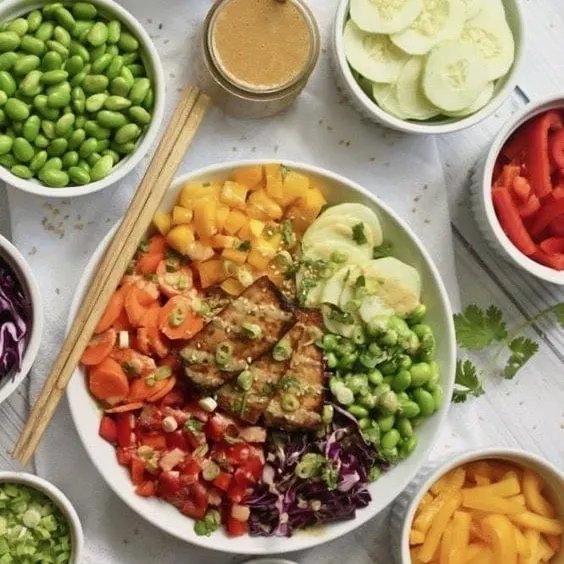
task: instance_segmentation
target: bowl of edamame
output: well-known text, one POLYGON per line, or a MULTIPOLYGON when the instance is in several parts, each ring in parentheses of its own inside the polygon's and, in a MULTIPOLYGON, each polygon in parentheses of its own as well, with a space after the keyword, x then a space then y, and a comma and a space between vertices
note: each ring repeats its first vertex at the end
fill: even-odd
POLYGON ((113 0, 66 3, 31 0, 7 0, 0 8, 0 111, 0 177, 9 184, 30 193, 47 197, 72 197, 93 193, 112 185, 133 169, 148 151, 157 136, 164 110, 164 75, 156 48, 141 24, 128 12, 113 0))

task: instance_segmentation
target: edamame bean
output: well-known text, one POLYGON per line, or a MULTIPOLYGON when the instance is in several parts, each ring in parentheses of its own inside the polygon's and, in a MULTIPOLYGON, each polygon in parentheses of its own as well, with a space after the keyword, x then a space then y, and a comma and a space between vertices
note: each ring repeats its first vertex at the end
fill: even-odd
POLYGON ((413 398, 419 407, 421 411, 421 415, 425 417, 429 416, 433 414, 435 410, 435 405, 433 397, 430 392, 422 388, 417 388, 413 393, 413 398))
POLYGON ((92 120, 86 122, 84 127, 88 137, 93 137, 98 140, 109 139, 111 136, 111 131, 108 129, 101 126, 96 122, 92 120))
POLYGON ((372 421, 370 418, 366 417, 358 420, 358 425, 361 430, 363 430, 367 429, 372 426, 372 421))
POLYGON ((92 113, 97 112, 104 106, 104 103, 108 96, 106 93, 100 93, 89 96, 86 100, 86 107, 85 105, 87 111, 92 113))
POLYGON ((402 370, 396 374, 393 379, 391 384, 392 388, 395 392, 402 392, 407 389, 411 386, 412 379, 411 374, 408 370, 402 370))
MULTIPOLYGON (((101 155, 95 151, 91 154, 86 159, 88 163, 91 167, 93 170, 93 168, 97 162, 101 159, 101 155)), ((92 174, 92 169, 91 171, 91 176, 92 174)))
POLYGON ((118 42, 118 45, 121 50, 128 53, 136 51, 139 49, 139 42, 134 36, 127 32, 121 32, 118 42))
POLYGON ((50 93, 47 97, 47 105, 52 108, 61 108, 69 104, 71 100, 71 96, 70 92, 65 89, 59 89, 50 93))
POLYGON ((68 149, 72 151, 73 150, 79 148, 86 138, 86 134, 84 129, 80 128, 79 129, 75 129, 71 135, 68 140, 68 149))
POLYGON ((132 65, 128 65, 128 67, 134 77, 138 78, 145 77, 146 72, 144 66, 140 64, 130 64, 132 65))
POLYGON ((34 98, 33 105, 41 115, 44 118, 52 121, 59 119, 59 110, 52 108, 47 107, 47 95, 38 95, 34 98))
POLYGON ((112 54, 105 53, 93 61, 92 66, 92 73, 99 74, 104 72, 111 62, 113 58, 112 54))
POLYGON ((71 94, 72 105, 75 111, 80 114, 84 113, 86 106, 86 97, 81 87, 77 86, 72 89, 71 94))
POLYGON ((135 82, 135 79, 131 72, 127 66, 123 66, 121 70, 120 71, 120 77, 124 78, 124 79, 128 84, 131 90, 135 82))
POLYGON ((78 129, 83 129, 87 121, 87 117, 84 115, 80 115, 76 118, 75 123, 75 127, 78 129))
POLYGON ((99 46, 91 48, 90 53, 90 60, 93 61, 97 59, 104 54, 105 54, 106 49, 106 45, 104 44, 99 46))
POLYGON ((381 439, 381 447, 385 450, 391 450, 395 448, 398 444, 401 438, 399 431, 395 429, 391 429, 384 434, 381 439))
POLYGON ((39 149, 46 149, 49 144, 49 140, 46 136, 41 133, 39 133, 36 138, 34 142, 35 147, 39 149))
POLYGON ((16 164, 16 161, 12 154, 6 154, 0 156, 0 165, 6 167, 6 168, 10 168, 16 164))
POLYGON ((19 86, 19 91, 23 94, 27 96, 34 97, 40 93, 42 89, 40 82, 42 74, 40 70, 33 70, 27 74, 27 75, 22 81, 19 86))
POLYGON ((118 77, 112 79, 110 83, 109 89, 111 94, 124 97, 127 97, 129 93, 131 85, 121 76, 116 76, 118 77))
POLYGON ((8 97, 5 92, 0 90, 0 106, 4 106, 8 99, 8 97))
POLYGON ((19 58, 18 54, 12 51, 0 54, 0 71, 6 71, 11 69, 19 58))
POLYGON ((369 392, 364 394, 360 395, 358 400, 360 404, 361 405, 366 408, 366 409, 371 410, 375 408, 377 404, 377 398, 369 392))
POLYGON ((12 151, 17 160, 22 163, 26 163, 31 161, 35 155, 35 151, 32 145, 25 138, 21 137, 17 137, 13 142, 12 151))
POLYGON ((63 7, 60 7, 55 10, 55 18, 66 30, 71 31, 74 29, 76 22, 73 16, 70 11, 63 7))
POLYGON ((345 377, 344 382, 347 387, 355 394, 360 393, 362 389, 367 389, 368 385, 368 380, 367 375, 363 374, 350 374, 345 377))
MULTIPOLYGON (((131 102, 129 99, 119 96, 109 96, 105 98, 104 104, 105 108, 112 111, 120 111, 125 109, 130 108, 129 112, 131 115, 131 102)), ((333 350, 328 348, 324 345, 324 349, 328 351, 333 350)), ((334 337, 331 335, 326 335, 326 337, 334 337)))
POLYGON ((135 63, 139 58, 139 54, 136 50, 136 52, 127 53, 123 54, 123 59, 124 65, 128 66, 129 65, 135 63))
POLYGON ((80 145, 79 154, 80 157, 85 159, 94 152, 96 151, 97 145, 97 138, 91 137, 87 139, 80 145))
POLYGON ((13 20, 7 24, 6 29, 8 31, 13 31, 18 34, 20 38, 24 36, 28 32, 29 28, 28 21, 24 18, 20 17, 13 20))
POLYGON ((23 55, 16 61, 13 67, 13 73, 18 76, 23 76, 27 75, 31 71, 37 69, 41 63, 41 61, 39 57, 35 55, 23 55))
POLYGON ((407 419, 412 419, 419 416, 421 412, 419 405, 415 402, 410 400, 410 401, 401 404, 400 411, 404 417, 409 418, 407 419))
POLYGON ((401 450, 401 454, 403 458, 409 456, 415 449, 417 445, 417 438, 415 434, 405 440, 402 445, 401 450))
POLYGON ((23 129, 23 123, 21 122, 11 122, 11 127, 16 137, 22 135, 23 129))
POLYGON ((385 362, 380 365, 379 368, 383 375, 389 375, 394 374, 397 370, 397 363, 396 359, 392 359, 390 360, 385 362))
POLYGON ((63 60, 60 54, 54 51, 48 51, 43 57, 41 67, 43 71, 49 71, 58 70, 62 67, 63 60))
POLYGON ((62 170, 62 159, 58 157, 55 157, 48 159, 42 169, 46 169, 50 168, 56 170, 62 170))
POLYGON ((110 44, 115 44, 119 42, 121 31, 121 23, 117 20, 111 20, 107 25, 107 29, 108 33, 107 38, 107 42, 110 44))
POLYGON ((382 433, 386 433, 394 427, 395 421, 395 415, 388 415, 386 416, 382 415, 377 418, 376 422, 379 428, 382 433))
POLYGON ((69 54, 69 49, 57 41, 53 40, 48 40, 45 44, 47 48, 56 52, 60 54, 63 59, 64 59, 68 58, 69 54))
POLYGON ((47 4, 43 9, 43 13, 46 19, 50 19, 51 20, 55 19, 55 11, 59 8, 63 7, 63 3, 57 2, 55 3, 47 4))
POLYGON ((71 78, 76 75, 83 70, 84 66, 84 62, 82 58, 78 55, 73 55, 66 61, 65 65, 65 69, 71 78))
POLYGON ((375 368, 368 373, 368 378, 370 383, 375 386, 379 386, 383 381, 383 376, 381 372, 377 369, 375 368))
POLYGON ((96 152, 101 153, 106 150, 110 148, 110 143, 109 139, 100 139, 102 140, 98 140, 97 149, 96 147, 96 152))
POLYGON ((43 120, 41 125, 41 129, 43 133, 48 139, 52 140, 56 138, 55 126, 53 122, 49 120, 43 120))
POLYGON ((26 166, 21 164, 17 164, 13 166, 12 166, 10 170, 12 174, 19 177, 23 179, 28 179, 32 178, 33 174, 33 172, 26 166))
POLYGON ((56 134, 60 137, 64 137, 68 134, 70 135, 73 126, 75 121, 75 115, 71 113, 68 113, 64 115, 56 122, 55 127, 56 134))
POLYGON ((70 55, 77 56, 81 57, 84 62, 87 63, 90 61, 90 53, 80 42, 72 40, 69 49, 70 55))
POLYGON ((82 168, 77 166, 71 166, 68 170, 69 176, 73 183, 79 185, 83 185, 87 184, 91 182, 90 176, 88 172, 82 168))
POLYGON ((47 151, 43 150, 37 152, 31 161, 29 166, 30 170, 34 173, 38 172, 45 164, 48 160, 48 156, 47 151))
POLYGON ((102 22, 97 22, 90 30, 86 37, 87 41, 94 47, 97 47, 105 44, 108 38, 108 29, 106 25, 102 22))
POLYGON ((54 27, 53 23, 45 21, 38 28, 35 33, 35 38, 43 42, 51 39, 54 31, 54 27))
POLYGON ((96 75, 87 75, 83 81, 82 86, 85 91, 90 94, 94 94, 103 92, 108 87, 109 81, 105 75, 98 74, 96 75))
POLYGON ((0 155, 4 155, 10 152, 11 149, 13 144, 13 138, 7 135, 1 133, 0 138, 0 155))
POLYGON ((89 174, 90 174, 91 167, 90 166, 85 159, 80 159, 78 163, 78 167, 79 167, 85 171, 89 174))
POLYGON ((396 421, 395 426, 399 432, 402 438, 410 438, 413 434, 413 429, 411 423, 407 417, 401 417, 396 421))
POLYGON ((8 98, 8 99, 4 107, 4 110, 8 118, 14 121, 25 121, 29 117, 30 113, 28 105, 21 101, 15 98, 8 98))
POLYGON ((65 28, 61 26, 56 26, 54 30, 54 39, 67 48, 70 47, 71 40, 71 36, 65 28))
POLYGON ((79 156, 77 151, 68 151, 63 155, 62 160, 62 164, 64 169, 69 169, 69 168, 77 165, 79 160, 79 156))
POLYGON ((105 53, 109 54, 113 57, 119 55, 119 50, 117 46, 118 45, 107 45, 105 52, 105 53))
POLYGON ((13 51, 19 47, 21 43, 21 39, 19 35, 14 31, 2 31, 0 34, 0 51, 1 53, 13 51))
POLYGON ((89 64, 84 67, 82 71, 76 74, 70 81, 70 83, 72 87, 81 86, 88 73, 90 69, 90 65, 89 64))
POLYGON ((59 70, 54 70, 48 71, 43 73, 41 77, 41 83, 46 85, 51 86, 59 84, 64 81, 68 78, 69 74, 66 70, 57 69, 59 70))
POLYGON ((10 73, 6 71, 0 71, 0 90, 4 91, 9 98, 14 95, 16 91, 17 87, 14 79, 10 73))
POLYGON ((433 390, 432 390, 431 394, 433 398, 435 407, 435 411, 439 409, 442 405, 444 400, 444 393, 443 388, 439 385, 433 390))
POLYGON ((66 151, 68 147, 68 141, 64 138, 60 137, 51 141, 47 149, 47 152, 50 157, 61 157, 66 151))
POLYGON ((72 9, 73 14, 76 19, 89 20, 94 19, 97 15, 97 11, 96 7, 92 4, 87 2, 77 2, 73 4, 72 9))
POLYGON ((94 22, 86 20, 77 20, 74 28, 71 34, 73 38, 77 39, 82 42, 84 42, 88 33, 93 26, 94 22))
MULTIPOLYGON (((150 82, 148 78, 138 78, 134 80, 133 85, 131 89, 129 94, 129 98, 133 105, 138 105, 142 103, 146 96, 150 88, 150 82)), ((393 342, 390 346, 396 345, 393 342)))
MULTIPOLYGON (((25 52, 31 54, 41 57, 46 50, 45 42, 37 37, 26 35, 21 40, 20 49, 25 52)), ((36 36, 39 31, 36 32, 36 36)))
POLYGON ((112 60, 106 70, 105 73, 109 80, 111 81, 119 76, 121 69, 123 66, 123 58, 118 53, 112 60))
MULTIPOLYGON (((360 405, 356 404, 351 404, 347 409, 352 416, 358 419, 368 417, 369 413, 368 410, 360 405)), ((93 170, 93 172, 96 167, 96 165, 93 170)))
POLYGON ((53 187, 63 187, 68 185, 69 181, 69 175, 64 171, 51 168, 46 169, 44 166, 39 172, 39 179, 47 185, 53 187))
POLYGON ((114 165, 118 163, 120 159, 120 157, 117 152, 111 149, 107 149, 102 151, 102 155, 104 156, 108 155, 111 156, 113 161, 114 165))
MULTIPOLYGON (((96 119, 99 124, 104 127, 112 129, 117 129, 121 128, 127 124, 127 119, 122 113, 108 110, 102 110, 97 113, 96 119)), ((125 138, 123 133, 121 137, 123 143, 128 142, 134 138, 135 138, 132 133, 130 137, 125 136, 125 138)), ((118 136, 116 132, 116 142, 121 142, 118 141, 118 136)))
POLYGON ((410 369, 411 377, 411 387, 421 387, 428 381, 431 376, 431 371, 429 365, 425 362, 421 362, 412 365, 410 369))
POLYGON ((28 27, 29 32, 35 32, 41 24, 43 20, 42 14, 40 10, 34 10, 29 13, 27 17, 28 27))

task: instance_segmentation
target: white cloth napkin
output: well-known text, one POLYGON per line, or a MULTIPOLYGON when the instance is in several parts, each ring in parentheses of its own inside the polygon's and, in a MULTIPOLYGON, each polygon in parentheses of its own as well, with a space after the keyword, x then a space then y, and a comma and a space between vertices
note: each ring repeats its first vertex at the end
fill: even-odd
MULTIPOLYGON (((406 136, 385 130, 363 120, 345 101, 335 87, 328 59, 329 31, 337 0, 310 0, 323 36, 322 57, 309 85, 294 106, 281 115, 262 121, 238 121, 215 110, 211 111, 179 171, 185 172, 207 164, 245 158, 293 159, 326 167, 359 182, 392 206, 415 230, 431 253, 446 283, 453 303, 458 303, 446 193, 441 165, 433 138, 406 136)), ((87 261, 109 227, 122 215, 147 165, 146 161, 119 184, 95 195, 71 200, 45 200, 8 188, 13 240, 29 261, 41 285, 46 321, 42 346, 31 377, 30 399, 35 398, 62 343, 71 298, 87 261)), ((226 563, 240 560, 183 544, 147 524, 118 500, 102 480, 88 459, 74 429, 66 402, 62 403, 36 456, 37 472, 52 481, 68 494, 81 517, 86 535, 85 564, 114 563, 226 563)), ((143 2, 124 0, 123 4, 147 27, 161 55, 167 81, 167 116, 172 111, 183 85, 189 82, 197 29, 211 3, 198 0, 164 0, 160 2, 143 2)), ((356 532, 327 546, 293 557, 305 564, 348 561, 388 563, 387 527, 380 516, 356 532)))

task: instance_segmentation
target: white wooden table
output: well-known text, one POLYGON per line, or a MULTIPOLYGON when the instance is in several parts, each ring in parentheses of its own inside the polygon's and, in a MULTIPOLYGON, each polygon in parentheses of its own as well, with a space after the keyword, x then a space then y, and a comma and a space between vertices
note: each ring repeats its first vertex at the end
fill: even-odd
MULTIPOLYGON (((438 142, 448 189, 458 277, 462 304, 476 303, 484 307, 494 303, 503 310, 510 325, 529 319, 540 309, 564 299, 564 289, 542 283, 500 260, 483 241, 470 214, 468 199, 469 172, 478 158, 488 146, 493 136, 510 114, 530 100, 564 91, 564 7, 561 0, 522 0, 528 31, 524 66, 518 88, 499 112, 485 122, 469 130, 439 138, 438 142)), ((456 449, 498 444, 522 448, 537 453, 564 470, 564 332, 551 320, 546 320, 533 327, 530 334, 541 343, 540 351, 514 381, 508 382, 495 375, 486 375, 487 395, 462 405, 453 406, 449 416, 454 428, 463 432, 465 439, 462 443, 457 433, 440 439, 445 447, 456 449), (476 419, 488 422, 489 434, 471 432, 476 419)), ((9 458, 8 451, 13 445, 26 417, 29 404, 23 387, 0 407, 0 470, 22 469, 9 458)), ((3 185, 0 189, 0 233, 9 236, 9 226, 3 185)), ((375 537, 387 534, 383 523, 378 527, 375 537)), ((367 561, 381 562, 376 554, 365 555, 367 561)))

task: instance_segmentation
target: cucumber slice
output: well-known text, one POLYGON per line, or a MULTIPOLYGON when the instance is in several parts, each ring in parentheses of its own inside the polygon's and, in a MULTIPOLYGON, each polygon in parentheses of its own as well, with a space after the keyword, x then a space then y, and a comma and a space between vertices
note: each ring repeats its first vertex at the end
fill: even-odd
POLYGON ((351 67, 363 76, 373 81, 385 83, 395 82, 403 65, 407 60, 407 55, 395 46, 390 40, 388 36, 371 34, 363 31, 350 19, 345 26, 344 35, 344 47, 345 55, 351 67))
POLYGON ((354 310, 351 305, 355 299, 355 295, 357 291, 356 283, 358 278, 363 275, 362 264, 353 267, 350 271, 342 290, 339 300, 339 306, 341 310, 346 311, 354 310))
POLYGON ((377 318, 382 318, 380 319, 388 318, 394 315, 394 310, 386 304, 384 300, 379 296, 375 295, 371 295, 364 298, 360 306, 359 311, 360 317, 365 323, 369 323, 377 318))
POLYGON ((363 222, 370 227, 374 235, 374 245, 377 246, 381 245, 383 241, 383 237, 382 228, 378 217, 374 211, 368 207, 364 205, 356 203, 345 203, 328 208, 318 219, 339 216, 349 216, 358 218, 358 220, 363 222))
POLYGON ((410 117, 402 111, 399 104, 397 89, 395 84, 385 84, 373 83, 373 95, 375 100, 382 110, 400 119, 406 120, 410 117))
POLYGON ((398 32, 411 24, 422 10, 423 6, 423 0, 352 0, 350 8, 351 17, 358 26, 365 31, 374 33, 387 34, 398 32))
POLYGON ((515 45, 513 35, 504 17, 494 16, 495 12, 490 9, 482 10, 475 18, 468 20, 465 24, 460 37, 462 42, 472 45, 478 50, 486 62, 484 72, 489 82, 507 74, 513 63, 515 54, 515 45))
POLYGON ((398 100, 401 111, 413 119, 426 120, 438 115, 442 112, 426 98, 421 87, 421 78, 424 66, 424 59, 421 57, 413 57, 403 68, 396 87, 398 100))
POLYGON ((490 101, 493 96, 494 90, 494 82, 490 82, 478 97, 476 101, 468 107, 458 111, 454 112, 444 112, 446 116, 453 117, 465 117, 474 113, 475 113, 486 105, 490 101))
POLYGON ((360 321, 356 315, 352 314, 355 322, 346 324, 332 319, 330 315, 331 309, 329 306, 322 306, 323 321, 326 328, 329 332, 340 335, 346 338, 351 338, 353 335, 356 327, 360 325, 360 321))
POLYGON ((494 3, 498 0, 461 0, 464 6, 465 12, 465 18, 470 19, 476 16, 480 11, 484 5, 486 1, 494 3))
POLYGON ((411 25, 401 32, 391 35, 392 42, 406 52, 415 55, 422 55, 427 53, 436 45, 445 40, 458 38, 462 31, 465 20, 465 11, 461 0, 424 0, 424 9, 411 25))
POLYGON ((327 282, 323 290, 321 298, 321 302, 325 304, 331 304, 338 307, 340 302, 340 297, 343 291, 343 289, 351 273, 351 271, 354 267, 348 266, 341 269, 332 276, 327 282))
POLYGON ((460 41, 445 41, 433 49, 429 55, 426 62, 422 80, 423 90, 427 98, 434 104, 443 110, 452 112, 461 110, 474 103, 489 81, 484 72, 484 60, 475 46, 469 43, 464 43, 460 41))

